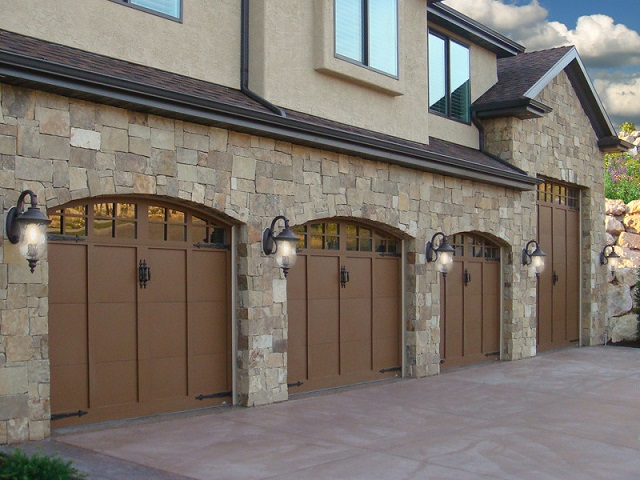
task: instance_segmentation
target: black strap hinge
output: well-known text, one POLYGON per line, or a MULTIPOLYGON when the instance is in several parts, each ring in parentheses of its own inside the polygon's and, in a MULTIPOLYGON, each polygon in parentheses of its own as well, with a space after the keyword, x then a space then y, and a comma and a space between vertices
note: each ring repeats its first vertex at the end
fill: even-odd
POLYGON ((393 368, 388 368, 379 370, 380 373, 394 372, 399 371, 397 372, 402 371, 402 367, 391 367, 393 368))
POLYGON ((232 245, 228 244, 216 243, 194 243, 193 246, 197 248, 212 249, 223 249, 230 250, 232 245))
POLYGON ((488 353, 485 354, 486 357, 495 356, 499 356, 500 354, 499 350, 498 352, 494 352, 488 353))
POLYGON ((232 392, 219 392, 221 393, 209 394, 205 395, 203 394, 196 396, 195 399, 202 401, 202 400, 216 398, 221 398, 230 397, 232 396, 232 392))
POLYGON ((300 381, 298 381, 294 383, 289 383, 287 384, 288 388, 297 387, 299 387, 303 385, 304 383, 300 381))
POLYGON ((47 236, 47 241, 51 242, 51 241, 55 242, 56 241, 72 241, 77 243, 86 241, 86 237, 82 236, 68 235, 54 234, 48 233, 47 236))
POLYGON ((53 421, 65 418, 76 417, 74 416, 81 417, 85 415, 89 413, 86 411, 79 410, 76 412, 61 413, 51 414, 50 420, 53 421))

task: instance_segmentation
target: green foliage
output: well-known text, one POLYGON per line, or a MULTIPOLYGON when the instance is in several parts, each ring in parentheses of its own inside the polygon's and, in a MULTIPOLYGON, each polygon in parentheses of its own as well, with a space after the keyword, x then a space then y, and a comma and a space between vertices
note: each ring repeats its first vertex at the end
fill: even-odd
POLYGON ((631 122, 625 122, 620 126, 620 130, 627 135, 631 134, 632 132, 636 131, 635 123, 631 122))
POLYGON ((607 154, 605 157, 605 196, 609 199, 618 199, 622 200, 626 203, 640 199, 640 159, 624 152, 623 154, 607 154))
POLYGON ((80 473, 72 466, 72 462, 61 459, 58 455, 48 456, 43 453, 36 453, 30 457, 18 449, 15 449, 11 454, 0 456, 0 479, 17 480, 76 480, 86 478, 86 475, 80 473))

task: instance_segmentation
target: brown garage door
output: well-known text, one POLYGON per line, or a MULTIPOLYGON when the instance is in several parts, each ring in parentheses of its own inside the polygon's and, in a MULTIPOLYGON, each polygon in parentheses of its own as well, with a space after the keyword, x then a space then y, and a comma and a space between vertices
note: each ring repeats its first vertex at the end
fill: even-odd
POLYGON ((102 199, 97 202, 74 203, 50 212, 49 291, 49 329, 51 376, 51 406, 53 428, 209 406, 231 400, 229 304, 230 253, 227 247, 230 230, 212 218, 174 206, 137 199, 102 199))
POLYGON ((488 240, 476 235, 465 233, 452 236, 452 245, 455 250, 453 268, 446 277, 442 279, 441 300, 443 314, 441 318, 441 362, 443 368, 459 366, 499 358, 500 352, 500 248, 488 240))
POLYGON ((540 277, 538 285, 538 326, 537 330, 538 350, 542 351, 574 344, 579 341, 580 243, 580 230, 579 189, 548 181, 538 186, 538 228, 540 245, 547 255, 545 261, 546 267, 540 277))
POLYGON ((400 242, 369 227, 343 222, 322 222, 298 227, 296 231, 301 238, 299 262, 290 270, 287 283, 288 295, 288 379, 291 393, 315 390, 374 380, 401 374, 400 277, 401 273, 400 242))

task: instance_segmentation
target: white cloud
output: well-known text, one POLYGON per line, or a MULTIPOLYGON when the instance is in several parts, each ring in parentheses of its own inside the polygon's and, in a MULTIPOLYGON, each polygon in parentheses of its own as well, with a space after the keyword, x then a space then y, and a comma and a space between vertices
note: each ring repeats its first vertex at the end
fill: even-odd
POLYGON ((528 52, 567 45, 575 45, 585 65, 589 69, 594 80, 594 85, 616 128, 624 121, 633 121, 640 127, 640 72, 630 74, 623 71, 623 67, 636 67, 640 65, 640 34, 622 24, 617 24, 610 16, 599 14, 579 17, 574 28, 548 19, 549 12, 535 0, 525 5, 516 5, 507 0, 444 0, 445 4, 505 35, 526 47, 528 52), (607 69, 606 74, 602 69, 607 69))
POLYGON ((616 24, 612 18, 606 15, 597 14, 578 18, 575 28, 571 29, 563 23, 548 21, 548 11, 535 0, 528 4, 521 6, 505 3, 505 0, 445 0, 447 5, 500 32, 527 47, 527 51, 532 51, 566 45, 575 45, 587 67, 618 67, 626 65, 640 65, 640 34, 622 24, 616 24))

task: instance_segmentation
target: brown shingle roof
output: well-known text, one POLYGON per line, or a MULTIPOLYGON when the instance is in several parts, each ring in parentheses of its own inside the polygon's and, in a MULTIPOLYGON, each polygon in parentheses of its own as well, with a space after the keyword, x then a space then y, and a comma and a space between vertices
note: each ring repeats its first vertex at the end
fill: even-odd
POLYGON ((568 46, 522 54, 511 57, 498 59, 498 82, 475 102, 474 106, 495 102, 506 102, 521 99, 528 90, 532 87, 550 71, 573 47, 568 46))
POLYGON ((522 189, 531 188, 537 182, 524 172, 501 160, 474 149, 431 138, 428 145, 348 125, 300 112, 286 110, 286 117, 279 116, 239 90, 149 67, 5 31, 0 30, 0 78, 21 85, 47 89, 69 95, 138 110, 270 136, 329 150, 335 150, 428 171, 522 189))

